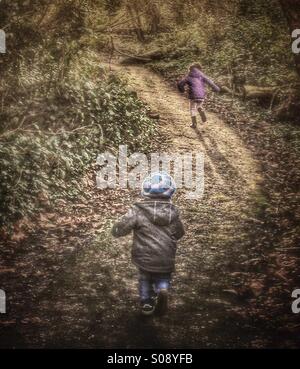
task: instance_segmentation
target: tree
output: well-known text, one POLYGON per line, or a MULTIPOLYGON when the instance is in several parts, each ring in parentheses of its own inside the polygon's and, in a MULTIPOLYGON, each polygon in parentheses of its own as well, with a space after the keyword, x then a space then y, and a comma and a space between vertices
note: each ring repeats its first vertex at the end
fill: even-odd
POLYGON ((148 0, 147 3, 147 10, 150 26, 150 33, 153 34, 157 33, 159 30, 160 23, 161 19, 159 4, 158 4, 157 0, 148 0))
POLYGON ((140 9, 140 5, 138 0, 127 0, 126 4, 126 8, 129 14, 135 32, 139 41, 142 42, 145 40, 144 33, 142 25, 141 13, 140 9))

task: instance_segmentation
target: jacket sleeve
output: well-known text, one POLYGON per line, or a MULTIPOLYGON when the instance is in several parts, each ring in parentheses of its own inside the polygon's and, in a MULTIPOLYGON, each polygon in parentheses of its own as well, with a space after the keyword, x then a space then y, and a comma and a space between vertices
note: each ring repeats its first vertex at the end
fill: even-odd
POLYGON ((123 216, 113 225, 112 230, 112 235, 115 237, 120 237, 128 235, 137 225, 137 216, 136 211, 133 207, 131 208, 130 208, 128 212, 123 216))
POLYGON ((203 73, 203 76, 204 82, 208 84, 214 91, 219 92, 220 92, 220 88, 210 79, 205 75, 203 73))
POLYGON ((174 222, 173 222, 172 226, 173 236, 178 240, 184 236, 185 232, 183 224, 180 218, 179 213, 178 216, 174 222))
POLYGON ((184 93, 184 88, 187 82, 187 78, 186 77, 184 78, 180 81, 177 83, 178 90, 182 93, 184 93))

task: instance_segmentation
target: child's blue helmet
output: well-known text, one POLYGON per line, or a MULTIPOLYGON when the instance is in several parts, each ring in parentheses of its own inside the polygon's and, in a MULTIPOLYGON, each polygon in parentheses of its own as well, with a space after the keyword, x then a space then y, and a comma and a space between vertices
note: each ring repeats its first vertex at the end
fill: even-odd
POLYGON ((175 193, 176 189, 176 185, 173 179, 168 173, 164 172, 156 172, 145 178, 142 185, 142 196, 147 197, 158 197, 171 198, 174 193, 175 193))

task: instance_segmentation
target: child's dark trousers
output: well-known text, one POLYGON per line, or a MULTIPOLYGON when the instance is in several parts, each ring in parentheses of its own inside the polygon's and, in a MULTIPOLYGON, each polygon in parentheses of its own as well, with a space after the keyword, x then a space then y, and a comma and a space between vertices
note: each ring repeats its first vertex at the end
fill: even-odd
POLYGON ((139 270, 139 291, 141 302, 147 301, 147 300, 151 299, 157 295, 161 289, 168 289, 170 285, 171 277, 171 273, 155 273, 139 270))

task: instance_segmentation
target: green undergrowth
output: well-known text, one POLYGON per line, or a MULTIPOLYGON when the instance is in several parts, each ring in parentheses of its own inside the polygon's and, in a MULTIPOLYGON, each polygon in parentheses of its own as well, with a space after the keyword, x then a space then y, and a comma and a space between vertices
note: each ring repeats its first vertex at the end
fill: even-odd
POLYGON ((261 85, 281 85, 297 81, 292 52, 290 48, 290 36, 280 7, 277 1, 269 0, 267 6, 260 1, 252 5, 252 10, 248 10, 247 14, 217 14, 211 13, 201 14, 193 19, 187 20, 184 26, 173 26, 166 32, 150 40, 147 45, 148 50, 160 49, 166 52, 164 58, 156 62, 150 63, 151 67, 168 77, 172 77, 186 72, 188 65, 196 61, 201 63, 207 72, 216 78, 234 73, 243 74, 248 84, 261 85))
MULTIPOLYGON (((129 151, 138 150, 145 152, 151 148, 151 140, 156 130, 154 121, 147 117, 147 107, 133 95, 134 94, 126 89, 126 82, 118 76, 100 67, 96 54, 81 54, 71 63, 69 72, 61 79, 52 79, 55 72, 42 74, 38 66, 23 66, 18 86, 13 92, 8 85, 5 106, 1 113, 2 127, 0 134, 0 168, 1 172, 0 193, 1 226, 8 226, 20 218, 33 215, 45 205, 50 206, 55 199, 61 198, 74 199, 80 195, 84 195, 81 179, 101 151, 114 148, 121 144, 128 144, 129 151)), ((57 68, 57 64, 48 60, 48 69, 57 68)))

